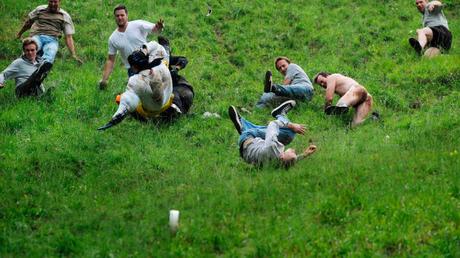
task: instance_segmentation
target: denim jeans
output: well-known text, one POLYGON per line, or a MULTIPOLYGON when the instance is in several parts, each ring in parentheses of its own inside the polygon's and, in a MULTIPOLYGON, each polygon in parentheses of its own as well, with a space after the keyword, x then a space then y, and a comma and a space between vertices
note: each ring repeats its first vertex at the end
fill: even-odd
POLYGON ((43 54, 42 58, 46 61, 53 63, 59 47, 59 43, 57 38, 52 36, 44 35, 36 35, 32 38, 37 42, 38 46, 38 51, 42 50, 43 54))
POLYGON ((274 92, 264 93, 261 97, 259 101, 257 102, 256 107, 261 108, 268 106, 275 106, 287 100, 294 99, 309 102, 312 98, 314 93, 313 89, 302 84, 295 84, 293 85, 274 85, 275 89, 274 92))
MULTIPOLYGON (((245 141, 249 136, 254 138, 258 137, 264 139, 265 139, 267 130, 267 126, 262 126, 256 125, 252 123, 241 117, 240 121, 242 125, 242 132, 239 139, 239 144, 245 141)), ((281 127, 280 129, 279 127, 278 141, 285 145, 289 144, 295 137, 296 133, 289 128, 281 127)), ((290 122, 287 117, 278 115, 276 119, 286 125, 290 122)))

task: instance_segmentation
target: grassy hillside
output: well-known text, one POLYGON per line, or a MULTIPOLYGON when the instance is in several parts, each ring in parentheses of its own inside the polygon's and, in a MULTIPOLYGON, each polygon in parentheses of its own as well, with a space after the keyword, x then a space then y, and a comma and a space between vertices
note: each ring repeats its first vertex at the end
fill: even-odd
MULTIPOLYGON (((63 41, 54 67, 46 81, 46 86, 54 88, 51 96, 40 100, 15 98, 12 80, 0 92, 0 257, 77 256, 81 257, 254 256, 460 256, 460 104, 460 2, 452 0, 446 1, 446 13, 454 38, 451 53, 428 61, 417 56, 407 42, 419 26, 421 18, 412 1, 351 1, 207 1, 213 8, 212 16, 206 16, 206 1, 124 1, 129 9, 130 20, 141 19, 155 21, 162 16, 166 22, 164 35, 171 39, 174 53, 187 56, 191 62, 182 73, 195 86, 196 97, 192 113, 173 124, 141 123, 131 118, 108 131, 98 132, 96 128, 108 121, 116 109, 114 96, 125 89, 126 73, 119 58, 106 91, 100 91, 97 85, 107 53, 107 39, 115 28, 112 12, 115 1, 63 1, 62 7, 72 15, 77 31, 75 37, 77 52, 86 63, 80 67, 71 59, 63 41), (289 115, 292 121, 308 125, 308 133, 295 139, 291 146, 301 150, 312 140, 318 147, 317 153, 288 170, 272 167, 256 168, 245 163, 239 157, 236 132, 227 116, 228 105, 244 107, 252 112, 242 114, 253 122, 264 124, 270 120, 269 109, 256 110, 253 106, 262 92, 262 78, 267 69, 274 70, 273 61, 277 55, 285 55, 304 68, 310 78, 320 71, 340 72, 355 78, 371 92, 382 120, 368 122, 353 131, 348 128, 350 117, 326 117, 322 112, 324 91, 316 86, 313 102, 299 104, 289 115), (169 209, 181 210, 181 224, 177 236, 171 236, 167 225, 169 209), (222 118, 202 118, 205 111, 218 113, 222 118)), ((0 2, 0 11, 3 23, 0 29, 0 70, 20 55, 20 42, 14 38, 26 14, 34 7, 47 1, 4 0, 0 2)), ((273 78, 279 82, 283 78, 277 72, 273 78)))

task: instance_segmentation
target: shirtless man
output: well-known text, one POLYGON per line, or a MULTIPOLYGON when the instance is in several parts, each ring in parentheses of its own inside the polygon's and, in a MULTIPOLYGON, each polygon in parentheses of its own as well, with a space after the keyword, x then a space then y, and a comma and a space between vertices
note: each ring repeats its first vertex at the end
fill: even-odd
POLYGON ((352 122, 352 127, 356 126, 363 122, 371 110, 373 102, 372 96, 368 93, 366 89, 353 79, 340 74, 331 74, 324 72, 320 72, 314 77, 314 82, 326 89, 325 106, 325 112, 327 115, 338 114, 342 114, 348 112, 349 107, 354 107, 356 110, 352 122), (332 104, 334 93, 338 94, 340 97, 335 107, 332 104))
POLYGON ((314 153, 317 147, 312 144, 301 153, 297 155, 295 150, 291 148, 285 150, 285 146, 293 140, 296 134, 304 134, 306 130, 304 125, 293 123, 289 121, 286 115, 297 103, 293 100, 288 100, 276 108, 271 113, 275 120, 270 122, 267 126, 261 126, 253 124, 240 116, 234 106, 229 106, 229 116, 233 123, 239 135, 240 156, 248 163, 261 166, 272 161, 278 162, 283 166, 288 167, 294 164, 298 161, 314 153))
POLYGON ((417 30, 417 38, 410 38, 409 42, 418 54, 422 54, 423 48, 428 47, 424 54, 426 57, 433 57, 439 54, 444 50, 448 51, 451 47, 452 35, 449 29, 447 20, 442 10, 444 6, 440 1, 415 0, 415 3, 419 12, 423 14, 423 18, 422 22, 423 28, 417 30))

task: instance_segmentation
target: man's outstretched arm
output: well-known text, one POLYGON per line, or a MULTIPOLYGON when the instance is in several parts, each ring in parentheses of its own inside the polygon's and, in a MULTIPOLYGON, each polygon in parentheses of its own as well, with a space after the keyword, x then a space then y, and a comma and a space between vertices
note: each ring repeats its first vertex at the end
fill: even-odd
POLYGON ((444 5, 439 1, 432 1, 428 3, 428 11, 432 12, 434 10, 439 7, 441 7, 444 5))
POLYGON ((304 150, 304 152, 298 155, 297 156, 297 160, 301 160, 311 155, 316 151, 317 147, 314 145, 312 143, 309 147, 304 150))
POLYGON ((162 31, 164 27, 164 20, 162 19, 160 19, 155 25, 152 30, 152 32, 157 33, 163 32, 162 31))
POLYGON ((72 35, 73 34, 68 34, 70 35, 65 35, 65 40, 67 47, 69 50, 72 56, 78 63, 82 64, 83 62, 76 54, 74 42, 72 35))
POLYGON ((327 84, 325 100, 325 109, 328 107, 332 105, 332 103, 335 91, 336 85, 336 78, 331 75, 327 77, 327 84))
POLYGON ((293 131, 298 134, 302 134, 303 135, 305 133, 306 129, 305 125, 304 125, 293 123, 289 122, 291 123, 288 123, 287 128, 291 129, 293 131))
POLYGON ((22 34, 26 31, 30 29, 33 23, 33 21, 29 19, 27 19, 24 23, 22 27, 18 33, 17 32, 16 38, 21 38, 22 34))
POLYGON ((103 89, 107 87, 107 81, 111 73, 112 73, 115 61, 115 55, 111 55, 109 54, 106 62, 104 68, 102 78, 99 83, 100 88, 103 89))

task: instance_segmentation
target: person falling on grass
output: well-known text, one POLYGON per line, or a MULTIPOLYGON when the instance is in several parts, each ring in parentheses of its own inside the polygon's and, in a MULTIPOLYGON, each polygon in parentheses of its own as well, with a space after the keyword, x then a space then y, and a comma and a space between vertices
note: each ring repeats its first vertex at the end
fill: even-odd
POLYGON ((48 5, 43 5, 39 6, 31 12, 29 14, 21 29, 17 34, 18 40, 24 32, 31 29, 30 36, 38 43, 38 50, 43 52, 42 56, 45 62, 53 63, 59 47, 59 39, 63 33, 65 36, 65 42, 72 56, 78 63, 83 64, 82 60, 76 55, 75 47, 73 37, 75 30, 72 20, 69 14, 60 7, 60 0, 48 0, 48 5))
POLYGON ((52 64, 48 62, 43 62, 43 59, 37 55, 37 42, 31 38, 25 38, 22 43, 23 55, 19 58, 13 61, 5 70, 0 73, 0 89, 4 87, 5 80, 11 79, 15 79, 16 87, 15 91, 18 98, 28 96, 40 96, 46 91, 42 84, 43 81, 46 77, 52 66, 52 64))
POLYGON ((267 70, 264 83, 264 92, 260 99, 255 106, 262 108, 269 105, 274 106, 278 105, 286 100, 293 99, 300 101, 305 101, 307 102, 311 100, 314 92, 314 89, 308 76, 300 66, 291 62, 289 58, 280 56, 275 59, 275 68, 284 76, 284 80, 282 84, 274 84, 272 80, 272 72, 267 70))
POLYGON ((117 99, 119 106, 109 123, 97 129, 100 130, 105 130, 121 122, 128 114, 132 114, 144 121, 145 120, 158 117, 171 120, 188 111, 192 102, 189 97, 193 98, 193 92, 187 87, 173 89, 173 82, 170 71, 167 66, 166 51, 161 45, 154 41, 143 45, 141 49, 132 53, 128 58, 131 68, 133 69, 134 75, 130 77, 125 92, 118 96, 117 99), (183 99, 184 95, 187 99, 183 99))
POLYGON ((311 145, 305 149, 303 153, 297 155, 294 149, 290 148, 285 151, 285 145, 289 144, 294 138, 296 134, 304 134, 306 129, 304 125, 293 123, 289 121, 286 115, 296 104, 294 100, 290 100, 283 103, 271 112, 272 116, 277 119, 272 121, 266 126, 261 126, 253 124, 240 116, 234 106, 229 106, 229 116, 239 134, 239 144, 240 156, 248 163, 256 165, 263 165, 271 161, 275 161, 286 167, 293 165, 297 161, 302 159, 312 154, 316 151, 316 145, 311 145))
POLYGON ((440 1, 415 0, 415 3, 418 9, 423 15, 423 21, 422 19, 423 28, 416 30, 417 34, 417 38, 410 38, 409 41, 410 45, 414 48, 417 53, 421 55, 423 51, 426 47, 430 47, 423 53, 429 57, 433 57, 439 54, 443 51, 448 51, 451 47, 452 35, 449 29, 447 20, 442 10, 444 6, 440 1))
POLYGON ((326 89, 325 104, 324 110, 327 115, 343 114, 348 112, 349 107, 354 107, 356 111, 351 124, 354 127, 364 122, 366 117, 372 109, 373 99, 366 89, 353 79, 338 73, 334 74, 330 74, 325 72, 319 72, 314 78, 314 82, 326 89), (332 105, 334 93, 338 94, 340 98, 335 106, 332 105))

